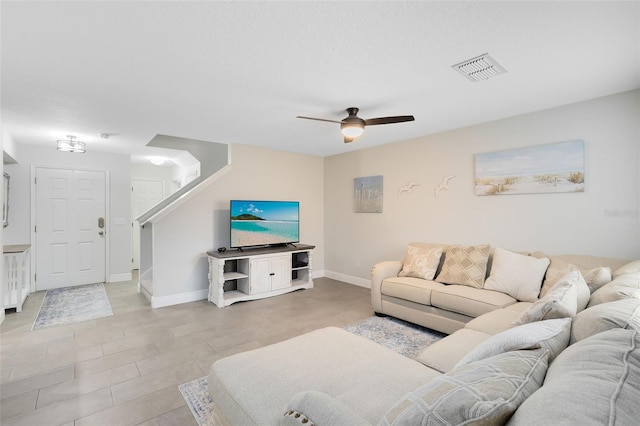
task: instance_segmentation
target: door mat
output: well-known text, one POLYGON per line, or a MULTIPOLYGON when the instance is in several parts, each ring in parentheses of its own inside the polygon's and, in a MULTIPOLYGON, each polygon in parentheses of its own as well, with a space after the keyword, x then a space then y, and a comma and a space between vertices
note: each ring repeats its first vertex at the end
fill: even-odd
POLYGON ((65 325, 77 323, 110 316, 114 316, 103 283, 78 286, 47 290, 38 314, 31 329, 37 330, 55 326, 65 325))

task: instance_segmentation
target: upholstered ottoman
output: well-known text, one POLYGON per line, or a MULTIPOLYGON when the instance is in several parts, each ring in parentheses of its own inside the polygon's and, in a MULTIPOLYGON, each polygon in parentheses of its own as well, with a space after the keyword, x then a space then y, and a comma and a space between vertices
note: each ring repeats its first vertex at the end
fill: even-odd
POLYGON ((440 374, 434 370, 371 341, 335 327, 329 327, 255 350, 238 354, 219 360, 212 365, 208 381, 210 394, 213 399, 216 413, 225 424, 242 425, 273 425, 278 423, 284 414, 287 403, 293 396, 301 392, 318 391, 331 396, 372 424, 376 424, 389 408, 406 394, 440 374))

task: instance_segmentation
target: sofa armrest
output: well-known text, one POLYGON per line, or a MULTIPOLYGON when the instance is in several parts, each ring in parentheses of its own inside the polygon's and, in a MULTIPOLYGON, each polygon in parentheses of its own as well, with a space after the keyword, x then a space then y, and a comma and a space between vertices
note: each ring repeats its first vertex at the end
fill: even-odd
POLYGON ((278 424, 281 426, 308 426, 341 425, 364 426, 371 426, 371 424, 354 412, 348 407, 329 395, 316 391, 306 391, 294 395, 287 404, 285 411, 278 424))
POLYGON ((402 269, 403 261, 399 261, 385 261, 377 263, 372 267, 371 274, 371 298, 374 312, 382 312, 382 308, 381 301, 382 301, 381 288, 382 281, 387 278, 397 276, 402 269))

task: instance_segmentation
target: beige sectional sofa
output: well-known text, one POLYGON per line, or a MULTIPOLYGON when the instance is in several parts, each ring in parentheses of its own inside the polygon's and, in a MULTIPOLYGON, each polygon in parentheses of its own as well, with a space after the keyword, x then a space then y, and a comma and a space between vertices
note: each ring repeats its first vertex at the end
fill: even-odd
MULTIPOLYGON (((414 242, 409 245, 407 256, 410 256, 411 247, 426 252, 434 248, 442 248, 442 254, 433 272, 433 277, 428 279, 418 278, 416 274, 400 276, 406 263, 402 260, 384 261, 373 266, 371 274, 371 294, 373 310, 378 314, 388 315, 449 334, 464 327, 466 323, 477 317, 492 311, 516 304, 519 300, 506 293, 479 288, 455 282, 448 282, 441 279, 447 256, 447 248, 455 247, 457 253, 472 248, 428 243, 414 242)), ((625 264, 627 260, 577 255, 561 255, 548 257, 551 265, 542 272, 541 280, 548 268, 564 271, 566 264, 571 264, 586 272, 601 267, 609 268, 612 272, 625 264)), ((486 279, 490 276, 493 264, 494 250, 487 245, 474 247, 486 247, 486 264, 475 269, 486 279)), ((544 254, 535 251, 531 257, 544 258, 544 254)), ((452 274, 446 273, 446 277, 451 281, 452 274)), ((458 274, 458 278, 468 278, 463 274, 458 274)), ((553 278, 559 278, 557 272, 553 278)), ((517 254, 530 254, 521 252, 517 254)))
MULTIPOLYGON (((544 275, 558 282, 540 280, 539 288, 545 288, 545 297, 523 302, 507 294, 482 288, 496 265, 493 287, 501 287, 499 274, 505 259, 514 254, 496 248, 480 281, 474 281, 475 272, 466 271, 472 285, 444 284, 427 278, 396 277, 411 261, 378 263, 372 271, 372 303, 375 311, 404 318, 451 334, 428 347, 414 360, 342 329, 329 327, 259 349, 230 356, 214 363, 209 374, 209 388, 220 423, 236 425, 326 425, 497 424, 640 425, 640 280, 640 261, 629 262, 581 256, 546 257, 541 254, 512 258, 536 266, 546 263, 544 275), (602 268, 611 281, 601 278, 602 268), (529 258, 550 260, 536 262, 529 258), (589 293, 584 301, 585 287, 589 293)), ((445 264, 440 260, 432 274, 437 278, 445 264)), ((523 289, 502 289, 515 294, 523 289)), ((450 247, 443 247, 442 252, 445 258, 450 247)))

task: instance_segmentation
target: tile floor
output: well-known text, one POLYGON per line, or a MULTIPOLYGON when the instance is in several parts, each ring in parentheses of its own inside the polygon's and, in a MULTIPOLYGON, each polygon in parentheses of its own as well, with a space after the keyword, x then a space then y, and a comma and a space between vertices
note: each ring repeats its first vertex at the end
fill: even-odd
POLYGON ((9 309, 0 328, 0 421, 1 425, 66 425, 143 425, 147 426, 196 424, 178 389, 178 385, 206 375, 212 362, 227 355, 267 345, 322 327, 332 325, 341 327, 373 315, 368 289, 325 278, 314 280, 315 288, 266 299, 235 304, 221 310, 207 300, 152 310, 146 299, 136 292, 136 280, 105 285, 115 316, 30 332, 45 292, 32 293, 28 298, 21 313, 9 309))

